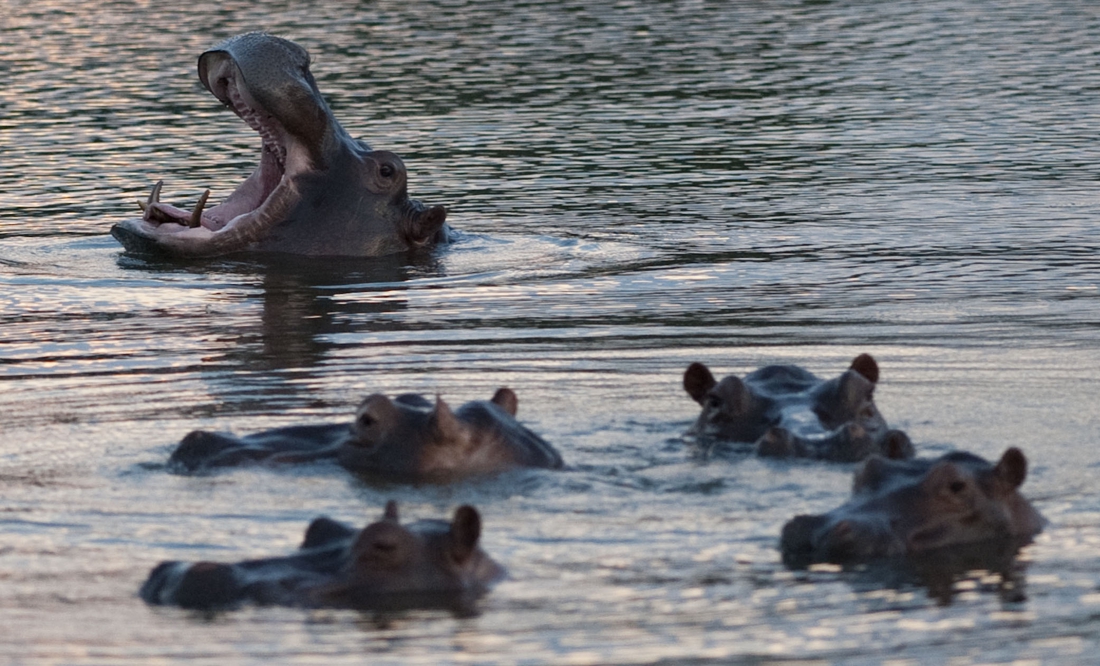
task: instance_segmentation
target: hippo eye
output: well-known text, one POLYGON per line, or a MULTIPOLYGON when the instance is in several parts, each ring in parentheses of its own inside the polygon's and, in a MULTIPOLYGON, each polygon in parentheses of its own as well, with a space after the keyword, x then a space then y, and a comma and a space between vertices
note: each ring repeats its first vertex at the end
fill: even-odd
POLYGON ((956 494, 960 494, 966 487, 966 483, 963 481, 957 480, 950 483, 948 487, 951 493, 956 494))
POLYGON ((388 554, 394 552, 397 548, 396 543, 381 541, 377 541, 372 544, 372 549, 381 553, 388 554))
POLYGON ((707 397, 706 403, 706 407, 710 409, 719 409, 722 405, 721 399, 717 396, 712 395, 707 397))
POLYGON ((358 419, 358 424, 365 428, 369 427, 376 421, 368 414, 361 414, 358 419))
POLYGON ((385 178, 389 178, 393 176, 395 172, 395 170, 393 166, 389 164, 382 164, 380 167, 380 175, 385 178))

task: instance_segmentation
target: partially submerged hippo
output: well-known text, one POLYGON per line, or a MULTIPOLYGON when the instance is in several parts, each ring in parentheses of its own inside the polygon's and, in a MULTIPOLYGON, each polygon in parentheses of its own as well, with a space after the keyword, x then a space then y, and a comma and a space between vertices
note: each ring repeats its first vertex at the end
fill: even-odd
POLYGON ((299 550, 288 556, 245 561, 236 564, 164 562, 155 567, 138 593, 148 603, 198 609, 221 609, 247 602, 271 605, 342 607, 364 609, 387 609, 430 606, 465 609, 506 572, 478 546, 482 522, 475 507, 459 506, 452 520, 421 520, 405 525, 399 524, 396 503, 388 502, 382 519, 358 530, 327 518, 317 518, 309 525, 299 550))
POLYGON ((440 397, 434 403, 417 394, 404 394, 391 399, 379 393, 367 397, 359 406, 354 423, 346 424, 284 427, 242 437, 196 430, 184 437, 170 458, 169 466, 188 472, 255 461, 282 463, 334 459, 351 471, 394 481, 423 481, 444 482, 464 477, 491 474, 519 467, 561 468, 562 457, 544 440, 514 419, 519 403, 513 390, 501 387, 489 401, 472 401, 453 411, 440 397))
POLYGON ((893 460, 873 456, 855 473, 851 499, 827 514, 797 516, 784 526, 780 546, 785 561, 794 567, 817 562, 847 563, 907 555, 985 541, 1011 541, 1016 548, 1027 543, 1042 529, 1045 520, 1018 491, 1027 474, 1027 459, 1018 448, 1008 448, 996 465, 967 452, 953 452, 935 459, 893 460))
POLYGON ((209 192, 202 195, 197 206, 190 212, 159 202, 161 183, 155 184, 147 202, 141 203, 144 216, 117 224, 110 231, 127 251, 185 257, 208 257, 244 251, 287 253, 318 256, 376 256, 403 251, 446 240, 445 209, 440 206, 427 207, 407 196, 405 166, 397 154, 372 150, 365 142, 351 138, 334 118, 309 71, 310 54, 293 42, 259 32, 238 35, 202 54, 198 61, 198 77, 205 87, 263 137, 260 163, 252 175, 219 205, 204 208, 209 192))
POLYGON ((802 368, 791 365, 770 365, 750 373, 742 379, 731 375, 718 382, 704 363, 692 363, 684 373, 683 384, 688 394, 702 406, 702 412, 687 434, 704 440, 721 440, 753 444, 759 455, 808 457, 837 461, 858 461, 876 453, 892 458, 907 458, 913 455, 912 443, 904 432, 889 428, 873 402, 873 393, 880 374, 877 364, 869 354, 862 354, 854 359, 849 369, 835 379, 822 380, 802 368))

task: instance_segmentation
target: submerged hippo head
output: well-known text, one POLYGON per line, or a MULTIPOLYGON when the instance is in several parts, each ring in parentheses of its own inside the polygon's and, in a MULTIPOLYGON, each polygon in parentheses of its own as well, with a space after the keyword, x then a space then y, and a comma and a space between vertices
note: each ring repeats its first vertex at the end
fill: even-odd
POLYGON ((242 436, 199 430, 187 434, 172 453, 167 467, 176 472, 191 473, 256 462, 291 464, 334 459, 347 469, 389 482, 446 482, 465 477, 496 473, 517 467, 562 468, 562 458, 548 443, 514 419, 519 402, 514 391, 501 387, 489 401, 472 401, 454 411, 438 397, 434 403, 417 394, 403 394, 392 400, 378 393, 363 400, 352 423, 286 426, 242 436))
POLYGON ((407 525, 399 524, 395 503, 389 502, 382 520, 369 525, 358 533, 350 545, 348 559, 336 581, 313 591, 313 598, 320 603, 360 607, 378 595, 430 595, 479 594, 504 575, 504 570, 478 546, 482 524, 477 510, 467 505, 458 508, 450 522, 439 520, 423 520, 407 525))
POLYGON ((156 184, 146 202, 141 202, 143 217, 116 224, 110 232, 127 250, 187 257, 214 256, 243 251, 276 252, 322 256, 376 256, 419 247, 445 238, 445 211, 441 206, 426 207, 407 196, 405 166, 397 154, 371 150, 365 143, 352 139, 334 118, 309 71, 310 55, 295 43, 263 33, 246 33, 232 38, 199 56, 198 77, 208 90, 262 137, 261 162, 252 175, 221 203, 206 209, 208 190, 190 212, 159 202, 161 183, 156 184))
POLYGON ((754 444, 758 454, 776 456, 801 456, 840 461, 858 461, 876 453, 892 458, 904 458, 913 456, 913 446, 903 431, 890 429, 873 402, 873 392, 879 376, 878 365, 870 355, 861 354, 852 363, 849 369, 835 379, 822 380, 804 369, 790 365, 768 365, 741 378, 731 375, 718 382, 704 363, 692 363, 685 372, 682 383, 688 394, 702 406, 702 412, 688 433, 696 437, 754 444))
POLYGON ((350 470, 397 479, 447 480, 462 476, 494 473, 517 467, 559 468, 563 465, 560 456, 543 440, 515 420, 518 403, 515 393, 503 387, 488 401, 472 401, 453 411, 446 402, 437 397, 434 404, 418 394, 403 394, 392 400, 381 393, 369 396, 360 404, 352 430, 352 436, 341 448, 338 458, 341 464, 350 470))
POLYGON ((226 607, 249 601, 262 604, 364 608, 385 608, 419 606, 460 606, 477 598, 506 572, 479 547, 481 520, 475 507, 459 506, 452 520, 421 520, 404 526, 399 523, 396 504, 390 501, 381 520, 359 531, 327 518, 316 518, 307 529, 301 548, 293 555, 228 564, 209 562, 194 563, 165 562, 155 567, 139 593, 150 604, 169 604, 202 609, 226 607))
POLYGON ((996 465, 970 453, 956 452, 931 460, 892 460, 873 456, 855 473, 852 497, 847 503, 826 514, 797 516, 783 527, 781 549, 788 563, 834 562, 840 564, 923 552, 964 544, 996 539, 1012 539, 1022 546, 1040 531, 1045 521, 1018 491, 1027 474, 1027 459, 1018 448, 1009 448, 996 465))

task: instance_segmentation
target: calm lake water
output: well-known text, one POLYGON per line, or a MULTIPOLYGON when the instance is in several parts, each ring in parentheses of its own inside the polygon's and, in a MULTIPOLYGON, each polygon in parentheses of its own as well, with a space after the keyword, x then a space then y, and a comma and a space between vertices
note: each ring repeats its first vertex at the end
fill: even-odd
POLYGON ((0 661, 10 663, 602 663, 1083 663, 1100 649, 1100 10, 1090 2, 749 2, 639 1, 605 2, 83 2, 2 0, 0 21, 0 661), (699 359, 724 374, 784 361, 832 377, 860 352, 872 352, 882 369, 878 406, 927 456, 961 448, 992 458, 1017 445, 1032 461, 1024 491, 1051 522, 1021 557, 1027 600, 1004 602, 980 573, 962 580, 950 605, 938 604, 918 585, 892 589, 836 569, 788 572, 776 551, 780 526, 796 513, 827 511, 847 498, 853 466, 690 456, 680 436, 698 412, 679 384, 684 367, 699 359), (177 265, 124 256, 107 233, 162 178, 165 201, 190 207, 207 186, 219 201, 258 161, 259 138, 199 85, 196 56, 225 37, 261 27, 307 46, 320 87, 350 132, 405 157, 413 195, 448 206, 461 240, 423 261, 261 263, 236 259, 177 265), (511 571, 470 619, 432 610, 381 617, 352 612, 250 607, 212 617, 144 605, 135 592, 160 559, 233 560, 287 552, 316 514, 365 525, 392 497, 408 518, 441 517, 467 501, 482 510, 485 548, 511 571), (328 465, 289 470, 245 469, 196 478, 170 475, 161 468, 173 444, 193 427, 247 432, 281 425, 346 420, 366 393, 420 391, 458 402, 487 397, 502 384, 519 393, 521 419, 556 445, 571 467, 444 487, 369 486, 328 465))

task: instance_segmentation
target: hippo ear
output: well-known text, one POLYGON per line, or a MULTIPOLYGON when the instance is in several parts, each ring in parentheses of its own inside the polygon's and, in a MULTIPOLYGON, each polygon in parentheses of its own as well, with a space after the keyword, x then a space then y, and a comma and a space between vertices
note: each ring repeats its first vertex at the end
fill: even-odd
POLYGON ((490 401, 514 417, 517 413, 518 409, 518 398, 513 390, 505 387, 501 387, 496 392, 490 401))
POLYGON ((399 522, 398 510, 396 501, 390 499, 386 504, 384 510, 383 520, 395 522, 399 522))
POLYGON ((879 369, 876 362, 871 355, 864 353, 856 357, 852 362, 850 368, 872 382, 874 384, 878 382, 879 378, 879 369))
POLYGON ((405 236, 410 245, 416 247, 424 245, 435 239, 442 229, 446 219, 446 209, 442 206, 436 205, 413 214, 407 221, 405 225, 405 236))
POLYGON ((859 409, 872 395, 875 384, 861 373, 849 370, 840 376, 837 390, 838 406, 847 412, 852 413, 859 409))
POLYGON ((365 398, 358 408, 355 421, 352 427, 359 444, 374 444, 381 440, 385 433, 392 429, 398 420, 398 410, 389 398, 381 394, 374 394, 365 398))
POLYGON ((1028 463, 1026 457, 1021 450, 1015 447, 1008 448, 994 469, 994 474, 1008 483, 1011 488, 1018 488, 1026 479, 1028 463))
POLYGON ((907 434, 902 430, 891 429, 887 433, 883 441, 882 447, 883 453, 886 458, 900 460, 907 459, 913 457, 915 453, 913 445, 907 434))
POLYGON ((709 369, 705 364, 698 362, 694 362, 688 367, 683 376, 683 385, 685 390, 697 403, 702 404, 708 391, 715 386, 717 382, 709 369))
POLYGON ((449 533, 450 548, 453 559, 460 563, 466 561, 474 552, 480 537, 481 525, 479 513, 473 506, 464 505, 456 509, 449 533))
POLYGON ((461 437, 463 426, 448 405, 441 397, 437 396, 435 407, 431 413, 429 423, 436 437, 437 443, 444 444, 453 443, 461 437))

